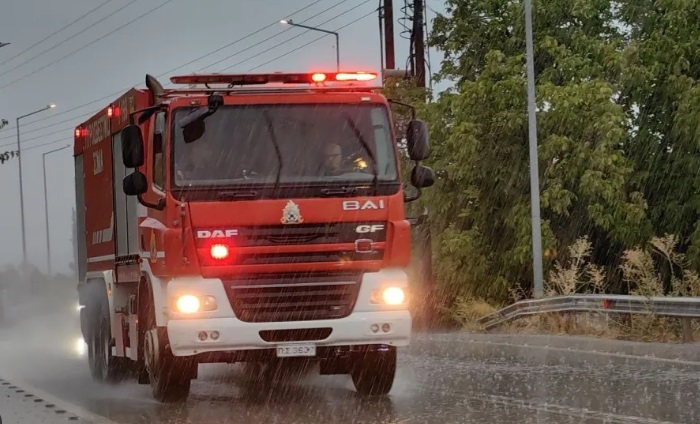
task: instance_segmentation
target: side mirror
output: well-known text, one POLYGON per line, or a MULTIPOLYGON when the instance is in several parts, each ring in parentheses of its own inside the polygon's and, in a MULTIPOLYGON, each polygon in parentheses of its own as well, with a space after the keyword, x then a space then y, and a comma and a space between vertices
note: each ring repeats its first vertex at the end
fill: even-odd
POLYGON ((409 122, 406 132, 407 146, 410 159, 414 161, 420 161, 428 158, 430 153, 429 148, 429 137, 428 128, 426 122, 419 120, 413 120, 409 122))
POLYGON ((415 187, 419 189, 426 188, 433 186, 435 179, 434 171, 430 168, 422 165, 416 165, 413 169, 411 173, 411 184, 415 187))
POLYGON ((144 165, 144 148, 142 134, 140 128, 136 125, 130 125, 121 130, 122 154, 122 158, 124 165, 128 168, 136 168, 144 165))
POLYGON ((136 171, 126 176, 123 180, 123 190, 126 195, 131 196, 139 196, 145 194, 148 188, 147 178, 141 171, 136 171))

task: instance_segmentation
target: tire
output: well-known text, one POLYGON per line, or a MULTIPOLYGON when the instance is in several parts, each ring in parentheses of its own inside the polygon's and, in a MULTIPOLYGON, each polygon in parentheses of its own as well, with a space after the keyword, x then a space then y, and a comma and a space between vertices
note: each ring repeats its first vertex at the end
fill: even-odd
POLYGON ((397 360, 397 352, 395 347, 390 347, 388 351, 381 352, 377 351, 366 352, 363 356, 356 359, 352 365, 350 373, 354 385, 358 393, 363 395, 378 396, 382 396, 388 394, 392 388, 396 372, 397 360))
POLYGON ((116 357, 112 355, 112 345, 111 320, 108 302, 105 296, 100 303, 99 309, 94 309, 88 347, 89 359, 91 374, 95 380, 110 383, 116 383, 125 379, 131 373, 130 360, 126 358, 116 357))
POLYGON ((197 365, 192 359, 175 357, 167 345, 167 334, 164 329, 160 329, 156 326, 153 308, 149 306, 146 321, 146 328, 148 328, 144 336, 144 358, 145 366, 154 399, 162 403, 176 403, 185 402, 189 397, 192 376, 197 365))

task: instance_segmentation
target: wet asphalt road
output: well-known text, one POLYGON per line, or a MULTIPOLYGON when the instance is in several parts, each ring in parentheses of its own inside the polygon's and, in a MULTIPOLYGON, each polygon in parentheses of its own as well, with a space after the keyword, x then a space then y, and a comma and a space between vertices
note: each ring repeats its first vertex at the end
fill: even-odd
POLYGON ((382 399, 365 399, 357 396, 348 377, 308 375, 300 381, 288 381, 273 391, 263 391, 258 385, 247 384, 240 367, 233 365, 201 365, 199 378, 194 384, 191 398, 185 405, 160 405, 151 399, 149 387, 130 382, 112 386, 95 383, 90 378, 86 360, 77 343, 79 335, 76 312, 70 307, 60 312, 32 318, 0 330, 0 376, 14 378, 70 403, 120 423, 214 424, 257 423, 523 423, 700 423, 700 357, 695 346, 653 346, 570 338, 552 338, 525 336, 471 336, 460 334, 416 335, 413 346, 401 352, 398 376, 390 396, 382 399), (644 358, 637 355, 657 354, 662 358, 644 358))

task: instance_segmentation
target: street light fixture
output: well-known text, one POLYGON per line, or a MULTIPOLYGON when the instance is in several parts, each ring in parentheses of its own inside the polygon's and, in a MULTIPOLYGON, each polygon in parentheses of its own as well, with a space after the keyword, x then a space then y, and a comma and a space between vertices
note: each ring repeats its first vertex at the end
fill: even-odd
POLYGON ((293 26, 321 32, 334 35, 336 39, 336 53, 337 71, 340 72, 340 62, 339 41, 339 34, 336 32, 323 29, 315 27, 308 26, 301 24, 294 23, 291 19, 284 19, 279 22, 282 24, 293 26))
POLYGON ((4 47, 11 44, 12 43, 6 43, 0 42, 0 48, 3 47, 4 47))
POLYGON ((47 247, 47 275, 50 277, 52 274, 50 244, 49 214, 48 212, 47 189, 46 164, 46 156, 52 153, 60 151, 65 149, 71 147, 71 145, 66 145, 66 146, 59 148, 43 153, 42 157, 43 169, 44 196, 45 210, 46 239, 47 247))
POLYGON ((22 119, 56 107, 56 104, 50 104, 43 108, 16 118, 17 146, 19 169, 19 182, 20 196, 21 218, 22 245, 23 251, 23 268, 26 268, 27 263, 26 244, 26 236, 23 194, 22 164, 22 158, 20 140, 20 120, 22 119))

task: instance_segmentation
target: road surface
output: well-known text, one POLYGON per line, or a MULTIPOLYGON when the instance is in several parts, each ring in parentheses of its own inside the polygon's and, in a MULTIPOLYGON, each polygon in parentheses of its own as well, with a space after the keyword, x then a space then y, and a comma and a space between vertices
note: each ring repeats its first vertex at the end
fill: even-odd
POLYGON ((449 334, 417 335, 412 347, 400 353, 399 373, 390 396, 382 399, 364 399, 356 396, 349 378, 342 376, 302 376, 302 381, 289 381, 271 392, 246 383, 240 368, 234 365, 202 365, 190 399, 185 405, 160 405, 151 399, 149 387, 130 382, 110 386, 93 382, 89 376, 83 343, 79 339, 77 312, 74 305, 65 305, 58 310, 40 315, 25 310, 25 316, 14 315, 14 322, 0 329, 0 377, 30 394, 35 390, 41 396, 52 397, 83 414, 104 417, 116 423, 192 423, 344 423, 520 423, 700 423, 700 357, 696 346, 647 345, 595 340, 585 338, 449 334))

